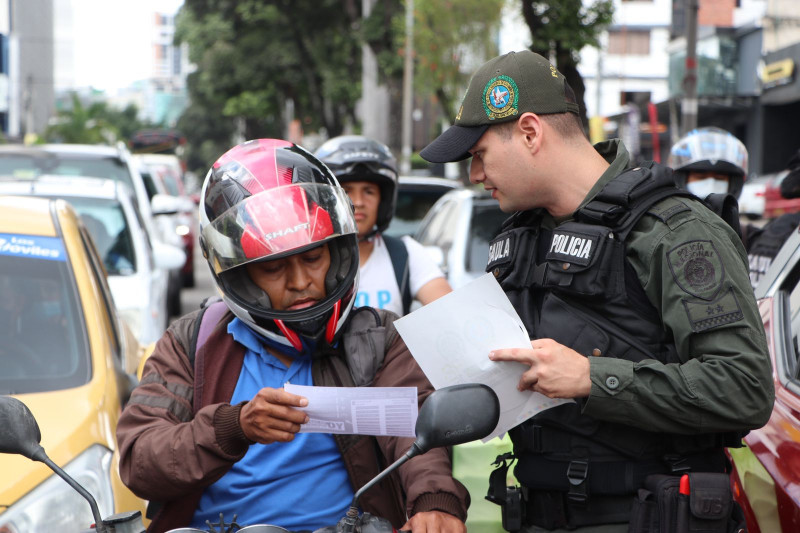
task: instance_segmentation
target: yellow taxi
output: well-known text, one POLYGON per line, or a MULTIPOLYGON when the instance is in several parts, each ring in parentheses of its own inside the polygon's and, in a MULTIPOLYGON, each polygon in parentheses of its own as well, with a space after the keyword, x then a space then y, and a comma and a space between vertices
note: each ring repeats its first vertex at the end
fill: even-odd
MULTIPOLYGON (((118 316, 105 277, 105 271, 88 233, 73 208, 65 201, 30 197, 0 196, 0 394, 15 396, 29 407, 41 427, 41 443, 51 459, 80 483, 96 498, 102 518, 123 511, 145 510, 146 503, 132 494, 121 482, 118 471, 118 450, 114 431, 123 406, 130 395, 143 352, 130 330, 118 316)), ((88 502, 43 464, 18 455, 0 454, 0 533, 57 532, 81 531, 94 522, 88 502)))

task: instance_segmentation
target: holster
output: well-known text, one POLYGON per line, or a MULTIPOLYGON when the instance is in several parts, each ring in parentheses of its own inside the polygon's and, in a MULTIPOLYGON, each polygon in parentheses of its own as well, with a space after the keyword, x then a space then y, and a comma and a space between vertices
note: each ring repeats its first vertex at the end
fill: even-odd
POLYGON ((729 474, 720 473, 692 472, 684 475, 688 477, 688 495, 680 491, 681 476, 659 474, 648 476, 645 481, 645 486, 639 490, 634 499, 628 533, 746 533, 746 526, 743 512, 732 496, 729 474))

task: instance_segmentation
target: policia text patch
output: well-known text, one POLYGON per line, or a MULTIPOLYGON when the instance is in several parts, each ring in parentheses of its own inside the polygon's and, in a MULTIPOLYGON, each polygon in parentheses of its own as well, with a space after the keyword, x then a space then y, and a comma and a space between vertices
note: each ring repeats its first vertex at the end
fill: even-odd
POLYGON ((591 262, 592 256, 597 247, 597 236, 568 231, 556 230, 553 235, 550 247, 547 256, 548 261, 554 259, 585 266, 591 262))

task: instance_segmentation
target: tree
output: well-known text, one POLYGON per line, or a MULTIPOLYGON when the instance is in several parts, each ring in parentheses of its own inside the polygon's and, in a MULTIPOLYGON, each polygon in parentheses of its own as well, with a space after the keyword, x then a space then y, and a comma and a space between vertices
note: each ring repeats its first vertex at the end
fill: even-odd
POLYGON ((435 94, 442 110, 449 123, 454 123, 457 107, 471 73, 464 74, 464 61, 468 58, 492 58, 498 53, 495 37, 499 29, 500 19, 505 0, 415 0, 415 30, 414 41, 418 64, 415 74, 416 88, 423 94, 435 94))
POLYGON ((176 42, 188 42, 191 61, 198 67, 189 82, 190 107, 178 126, 185 133, 191 151, 204 144, 203 154, 188 154, 191 162, 205 159, 204 169, 215 159, 207 157, 211 151, 218 156, 230 147, 232 138, 221 139, 234 131, 246 138, 283 137, 286 127, 286 114, 289 102, 305 127, 313 131, 324 128, 330 136, 340 134, 347 123, 354 121, 355 103, 360 94, 359 60, 360 56, 358 33, 353 25, 360 19, 355 0, 317 0, 313 2, 295 2, 291 0, 186 0, 178 15, 176 42), (221 145, 209 150, 209 137, 200 137, 213 129, 226 135, 212 135, 210 144, 221 145), (200 125, 206 112, 211 112, 206 125, 200 125), (187 128, 186 122, 193 124, 196 128, 187 128))
POLYGON ((575 92, 584 126, 588 129, 588 122, 584 100, 585 88, 582 77, 577 68, 580 50, 585 46, 599 46, 598 36, 611 23, 613 15, 613 0, 593 0, 588 6, 584 0, 522 0, 522 14, 530 30, 532 38, 531 50, 545 57, 549 57, 552 51, 558 69, 564 76, 575 92))
POLYGON ((59 111, 56 116, 55 123, 48 127, 44 136, 46 141, 51 142, 94 144, 112 144, 119 140, 127 141, 136 130, 152 126, 138 119, 138 108, 132 104, 121 110, 112 108, 105 102, 95 102, 85 106, 76 93, 72 93, 72 108, 59 111))

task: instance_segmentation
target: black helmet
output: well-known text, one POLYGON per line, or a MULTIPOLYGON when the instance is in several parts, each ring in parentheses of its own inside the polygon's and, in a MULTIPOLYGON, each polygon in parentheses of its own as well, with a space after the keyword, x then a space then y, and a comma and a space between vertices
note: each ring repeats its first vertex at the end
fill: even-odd
POLYGON ((730 133, 717 127, 706 127, 693 130, 682 138, 672 147, 667 165, 673 168, 676 185, 681 188, 687 188, 688 173, 692 171, 705 171, 716 172, 729 175, 728 193, 738 198, 742 190, 748 163, 748 155, 744 144, 730 133))
POLYGON ((387 146, 379 142, 363 136, 350 135, 334 137, 326 142, 313 154, 331 169, 340 183, 355 181, 366 181, 376 183, 380 189, 381 197, 378 209, 376 225, 376 232, 383 232, 389 225, 394 213, 397 197, 397 171, 396 160, 387 146))
POLYGON ((200 245, 212 272, 214 282, 230 310, 253 330, 275 341, 302 349, 300 338, 331 343, 352 309, 357 286, 358 264, 357 230, 349 198, 328 169, 308 152, 286 140, 258 139, 238 145, 221 156, 207 173, 201 193, 200 218, 200 245), (299 310, 275 310, 267 293, 254 283, 243 269, 248 263, 271 260, 303 252, 325 243, 329 246, 331 262, 325 279, 326 297, 315 305, 299 310))

